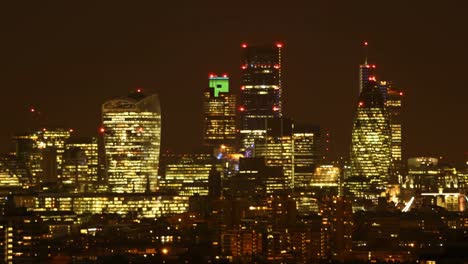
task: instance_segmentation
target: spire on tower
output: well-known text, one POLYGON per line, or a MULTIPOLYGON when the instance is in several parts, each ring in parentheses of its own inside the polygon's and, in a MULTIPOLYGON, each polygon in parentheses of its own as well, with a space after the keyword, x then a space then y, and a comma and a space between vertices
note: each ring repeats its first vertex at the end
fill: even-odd
POLYGON ((366 41, 364 41, 364 51, 365 57, 364 64, 366 65, 368 62, 368 42, 366 41))

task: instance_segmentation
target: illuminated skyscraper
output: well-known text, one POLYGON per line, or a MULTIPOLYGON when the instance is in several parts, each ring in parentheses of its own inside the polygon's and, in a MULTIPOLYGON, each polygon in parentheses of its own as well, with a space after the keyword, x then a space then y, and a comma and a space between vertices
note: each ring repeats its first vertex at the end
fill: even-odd
POLYGON ((388 183, 391 164, 391 138, 388 118, 383 97, 376 83, 375 77, 371 76, 368 83, 360 94, 357 111, 355 116, 352 133, 351 154, 350 152, 351 166, 351 178, 348 182, 361 182, 363 190, 357 192, 363 198, 369 198, 373 199, 385 191, 388 183))
POLYGON ((252 147, 256 139, 265 138, 266 128, 266 118, 282 117, 282 85, 281 76, 282 66, 281 62, 282 58, 282 46, 281 42, 274 45, 262 46, 249 46, 246 44, 242 44, 243 52, 241 80, 241 91, 239 107, 240 119, 241 147, 246 149, 252 147))
POLYGON ((229 87, 229 79, 226 74, 220 77, 212 74, 209 77, 209 86, 205 89, 204 94, 203 110, 204 116, 204 144, 213 147, 219 147, 223 145, 231 147, 235 146, 236 134, 236 97, 229 87))
MULTIPOLYGON (((51 129, 44 129, 38 132, 38 137, 36 145, 40 149, 53 149, 55 153, 55 157, 57 164, 58 177, 60 177, 63 163, 63 155, 65 148, 65 141, 70 137, 72 130, 59 128, 51 129)), ((45 177, 49 177, 46 174, 45 177)))
POLYGON ((388 115, 390 124, 391 140, 392 171, 392 183, 399 183, 401 178, 402 170, 402 133, 401 112, 403 92, 395 88, 391 82, 386 82, 387 92, 386 104, 386 108, 388 115))
POLYGON ((368 64, 366 59, 365 63, 360 65, 359 72, 359 93, 360 95, 363 90, 365 86, 366 87, 369 82, 369 77, 374 76, 375 76, 375 73, 376 65, 372 64, 368 64))
POLYGON ((95 137, 90 137, 88 138, 71 138, 66 141, 65 146, 65 150, 63 158, 64 160, 62 176, 62 185, 72 187, 78 192, 87 192, 96 190, 98 182, 98 139, 95 137))
POLYGON ((44 128, 41 130, 35 131, 31 133, 20 134, 15 136, 14 139, 16 142, 16 155, 19 160, 25 164, 31 176, 31 183, 34 184, 45 182, 56 182, 61 176, 63 161, 63 155, 65 148, 65 142, 70 136, 73 130, 58 128, 48 129, 44 128))
POLYGON ((160 150, 161 126, 161 113, 158 95, 154 94, 148 96, 142 93, 141 89, 138 89, 136 93, 132 93, 127 97, 108 101, 103 104, 102 109, 102 114, 103 126, 101 130, 104 134, 104 141, 109 189, 108 191, 124 193, 155 191, 157 187, 157 178, 160 150))
POLYGON ((255 140, 254 157, 264 157, 266 166, 271 167, 281 167, 284 175, 284 181, 289 188, 294 188, 295 183, 294 172, 294 144, 292 132, 293 128, 292 120, 284 118, 279 118, 275 119, 267 119, 266 125, 267 127, 265 139, 259 139, 255 140))
POLYGON ((367 51, 368 46, 368 42, 367 41, 363 43, 364 45, 364 49, 365 55, 364 64, 359 65, 359 95, 360 95, 364 88, 365 87, 366 87, 369 82, 369 77, 374 76, 375 76, 375 73, 376 65, 370 64, 368 64, 368 49, 367 51))
POLYGON ((266 125, 267 129, 264 139, 256 139, 253 153, 255 157, 263 157, 267 167, 278 167, 282 169, 284 176, 284 181, 288 188, 303 189, 309 187, 316 167, 320 158, 319 147, 319 127, 310 125, 301 124, 296 126, 290 118, 278 118, 266 119, 266 125))
POLYGON ((318 126, 299 124, 294 124, 293 135, 293 140, 294 144, 293 148, 294 158, 293 156, 294 170, 294 188, 306 188, 309 186, 316 167, 318 165, 320 158, 320 129, 318 126))

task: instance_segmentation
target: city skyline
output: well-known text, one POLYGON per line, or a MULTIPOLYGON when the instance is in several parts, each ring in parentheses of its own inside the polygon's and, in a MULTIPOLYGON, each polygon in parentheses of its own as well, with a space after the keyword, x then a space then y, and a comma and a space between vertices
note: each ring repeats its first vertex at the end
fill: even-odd
POLYGON ((463 78, 468 58, 466 32, 468 3, 402 1, 253 1, 100 1, 90 2, 31 2, 26 5, 13 0, 2 5, 0 79, 4 94, 0 114, 3 123, 0 138, 0 263, 406 263, 410 264, 465 263, 468 258, 468 199, 467 90, 463 78))
MULTIPOLYGON (((100 16, 107 6, 99 3, 92 7, 59 5, 34 13, 34 5, 25 8, 18 18, 8 20, 5 43, 1 44, 3 50, 8 52, 2 66, 4 77, 1 83, 5 87, 7 99, 1 111, 5 126, 0 132, 2 151, 9 150, 12 135, 30 127, 29 110, 31 106, 40 111, 50 125, 74 128, 78 135, 97 135, 100 124, 100 105, 105 101, 139 87, 160 93, 163 119, 162 149, 170 148, 177 152, 187 151, 202 143, 202 128, 201 99, 206 85, 206 77, 211 72, 229 73, 233 90, 240 88, 241 43, 264 44, 279 41, 285 44, 283 68, 284 114, 297 120, 317 124, 332 131, 332 157, 345 156, 349 152, 352 118, 357 100, 358 83, 358 67, 363 61, 362 41, 369 41, 368 63, 377 65, 377 80, 392 80, 405 92, 402 114, 403 132, 403 153, 405 158, 413 156, 443 156, 459 164, 466 158, 466 106, 467 90, 461 86, 457 76, 464 76, 462 63, 468 54, 462 48, 466 42, 463 36, 461 19, 454 15, 462 9, 455 6, 422 6, 420 14, 404 9, 398 9, 401 20, 386 21, 402 3, 385 9, 357 4, 362 10, 352 7, 356 14, 345 14, 347 5, 320 4, 314 9, 312 5, 301 3, 295 7, 280 8, 277 4, 266 8, 274 14, 283 14, 282 19, 272 20, 273 28, 264 27, 250 28, 248 21, 252 15, 233 16, 239 9, 234 8, 221 12, 224 6, 201 3, 197 13, 190 13, 189 8, 178 11, 175 6, 168 6, 168 14, 153 15, 141 5, 128 8, 117 3, 112 6, 114 13, 100 16), (344 16, 334 21, 320 13, 319 9, 344 16), (371 8, 380 10, 379 16, 370 12, 368 20, 359 17, 371 8), (447 16, 437 22, 427 19, 436 12, 447 16), (195 132, 188 135, 184 133, 184 127, 191 127, 195 132), (128 14, 129 20, 119 20, 119 14, 128 14), (182 117, 187 122, 183 128, 177 125, 182 117), (365 21, 372 21, 372 26, 361 28, 365 21), (205 18, 204 14, 214 14, 215 19, 205 18), (65 22, 60 25, 53 23, 59 19, 65 22), (177 14, 177 19, 170 18, 170 14, 177 14), (151 28, 162 21, 162 26, 151 28), (247 29, 239 34, 238 28, 247 29), (313 20, 323 27, 313 25, 313 20), (153 36, 158 31, 160 38, 153 36), (444 72, 449 65, 450 72, 444 72), (84 22, 83 13, 88 19, 84 22), (312 12, 302 11, 300 7, 312 12), (351 23, 345 24, 347 18, 351 23)), ((252 4, 253 10, 260 10, 260 4, 252 4)), ((20 7, 11 4, 13 10, 20 7)))

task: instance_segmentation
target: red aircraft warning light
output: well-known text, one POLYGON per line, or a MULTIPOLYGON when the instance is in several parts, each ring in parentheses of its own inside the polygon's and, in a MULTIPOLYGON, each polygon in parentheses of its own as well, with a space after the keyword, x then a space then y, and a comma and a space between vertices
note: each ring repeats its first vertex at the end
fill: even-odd
POLYGON ((244 106, 240 106, 239 109, 239 111, 243 112, 244 110, 245 112, 245 107, 244 106))
POLYGON ((277 44, 276 42, 276 47, 278 48, 282 48, 283 47, 283 43, 278 42, 277 44))
POLYGON ((246 43, 242 43, 241 46, 243 48, 247 48, 247 44, 246 43))

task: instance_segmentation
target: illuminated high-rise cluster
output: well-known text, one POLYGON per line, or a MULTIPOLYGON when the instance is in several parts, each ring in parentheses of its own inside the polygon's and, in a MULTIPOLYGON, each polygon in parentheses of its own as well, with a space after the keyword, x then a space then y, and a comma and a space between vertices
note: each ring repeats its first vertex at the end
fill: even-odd
POLYGON ((104 140, 109 191, 124 193, 139 193, 151 191, 155 191, 157 187, 157 178, 160 150, 161 128, 161 113, 158 95, 154 94, 146 96, 139 90, 135 93, 131 94, 129 97, 111 100, 103 104, 102 109, 102 114, 103 126, 101 130, 104 134, 104 140))
POLYGON ((280 42, 274 45, 264 46, 249 46, 246 44, 242 44, 243 52, 241 79, 241 89, 240 102, 238 108, 240 115, 241 148, 248 149, 254 146, 256 139, 260 139, 265 137, 266 129, 266 119, 269 118, 281 117, 283 112, 282 99, 281 64, 282 59, 281 55, 283 46, 280 42))

